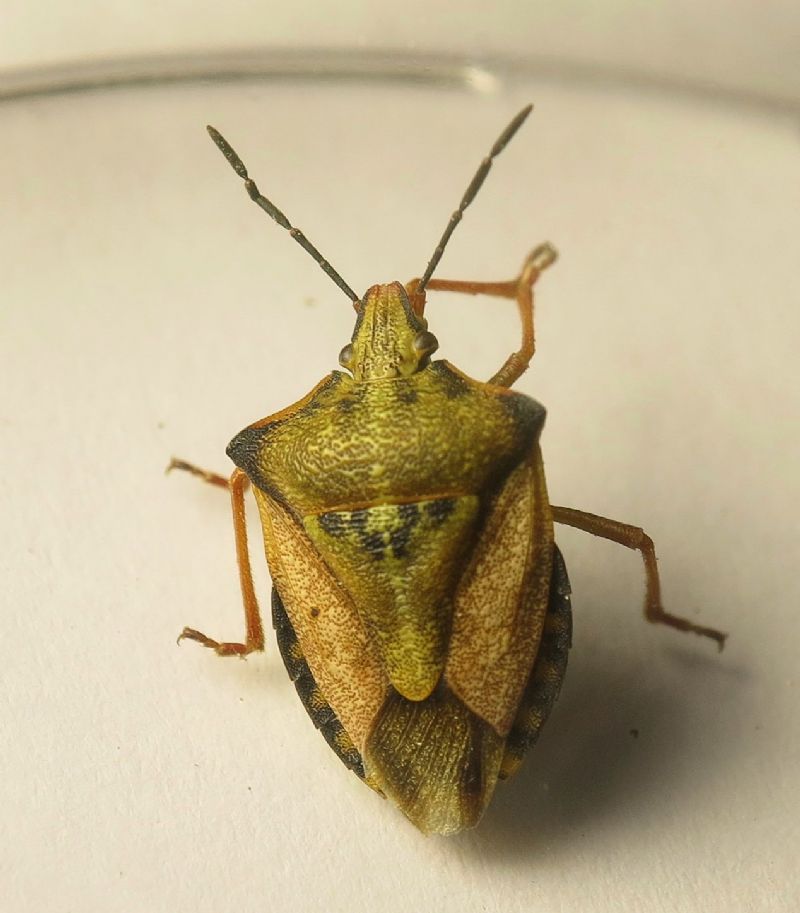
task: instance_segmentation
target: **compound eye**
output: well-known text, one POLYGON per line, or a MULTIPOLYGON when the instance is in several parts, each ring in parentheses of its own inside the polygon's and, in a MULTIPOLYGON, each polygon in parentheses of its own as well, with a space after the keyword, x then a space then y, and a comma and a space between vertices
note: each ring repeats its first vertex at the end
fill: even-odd
POLYGON ((422 356, 431 355, 438 349, 439 345, 438 341, 434 335, 427 330, 418 334, 415 338, 413 344, 414 350, 422 356))
POLYGON ((341 366, 347 369, 351 368, 353 360, 353 346, 349 343, 343 347, 339 355, 338 361, 341 366))

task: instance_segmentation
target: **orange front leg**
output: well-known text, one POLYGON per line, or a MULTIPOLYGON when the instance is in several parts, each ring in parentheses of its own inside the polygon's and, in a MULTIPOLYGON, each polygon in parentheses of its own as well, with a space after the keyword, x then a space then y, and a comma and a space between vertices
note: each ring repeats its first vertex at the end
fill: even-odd
POLYGON ((228 479, 179 460, 172 459, 169 469, 177 468, 191 473, 214 485, 228 488, 231 495, 233 522, 240 583, 245 615, 246 631, 245 642, 219 642, 192 628, 185 627, 178 638, 178 643, 183 639, 190 639, 214 650, 220 656, 234 655, 243 657, 252 652, 264 650, 264 631, 253 583, 248 549, 244 495, 249 485, 249 479, 243 471, 237 468, 228 479))
MULTIPOLYGON (((499 386, 510 387, 528 367, 535 351, 534 312, 533 287, 543 271, 557 259, 557 252, 551 244, 545 243, 535 248, 525 260, 519 275, 515 279, 502 282, 484 282, 438 279, 430 279, 426 286, 426 290, 452 291, 466 294, 491 296, 516 300, 522 328, 521 348, 510 356, 488 382, 499 386)), ((421 315, 425 305, 424 291, 421 295, 416 289, 420 280, 416 279, 408 283, 406 287, 412 306, 421 315)))
POLYGON ((167 474, 174 470, 184 471, 201 479, 209 484, 229 490, 229 478, 202 468, 177 458, 172 458, 165 471, 167 474))

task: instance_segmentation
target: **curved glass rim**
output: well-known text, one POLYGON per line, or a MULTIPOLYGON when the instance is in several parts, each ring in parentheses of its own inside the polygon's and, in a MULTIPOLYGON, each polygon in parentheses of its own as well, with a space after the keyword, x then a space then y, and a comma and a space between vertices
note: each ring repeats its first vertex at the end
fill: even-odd
POLYGON ((460 88, 480 94, 492 94, 523 79, 544 79, 548 81, 594 88, 634 88, 664 95, 678 96, 730 106, 753 108, 778 113, 798 113, 800 99, 684 78, 595 63, 586 63, 543 57, 468 56, 449 53, 380 51, 372 49, 274 49, 265 47, 248 49, 66 61, 62 63, 0 71, 0 102, 39 96, 141 86, 160 86, 179 83, 304 80, 394 82, 460 88))

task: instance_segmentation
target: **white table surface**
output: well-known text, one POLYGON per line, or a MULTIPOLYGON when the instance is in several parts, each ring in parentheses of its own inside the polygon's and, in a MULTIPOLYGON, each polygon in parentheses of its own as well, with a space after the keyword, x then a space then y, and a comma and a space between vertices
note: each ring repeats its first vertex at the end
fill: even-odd
MULTIPOLYGON (((0 178, 3 299, 0 308, 0 388, 2 568, 0 872, 4 911, 187 911, 526 911, 796 911, 800 900, 797 882, 800 724, 798 714, 798 346, 797 251, 800 169, 796 118, 778 112, 648 91, 519 79, 485 95, 410 85, 294 82, 180 86, 22 99, 0 106, 0 178), (225 444, 242 426, 299 398, 333 366, 353 324, 349 303, 298 247, 253 206, 202 130, 208 120, 227 133, 262 186, 356 288, 419 274, 469 176, 505 121, 530 98, 538 110, 502 157, 451 243, 438 276, 509 279, 532 244, 552 239, 563 256, 538 287, 538 355, 518 387, 548 405, 544 450, 552 500, 643 525, 656 540, 668 607, 731 632, 727 649, 642 623, 642 568, 634 553, 566 529, 560 535, 574 589, 575 643, 562 695, 536 749, 515 781, 502 787, 479 829, 452 839, 424 838, 339 764, 307 719, 270 638, 266 655, 228 662, 174 638, 185 623, 229 639, 241 636, 241 617, 227 498, 189 478, 162 475, 171 454, 226 472, 225 444)), ((439 297, 429 310, 444 356, 478 378, 489 375, 518 340, 513 306, 439 297)), ((269 577, 255 549, 256 581, 265 602, 269 577)))

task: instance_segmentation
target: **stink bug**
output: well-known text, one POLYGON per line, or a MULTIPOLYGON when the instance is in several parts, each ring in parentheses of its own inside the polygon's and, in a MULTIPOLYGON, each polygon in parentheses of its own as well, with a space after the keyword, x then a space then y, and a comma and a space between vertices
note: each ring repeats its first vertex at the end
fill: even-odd
POLYGON ((234 437, 226 451, 236 466, 229 480, 174 459, 172 464, 229 490, 246 624, 244 643, 219 642, 189 627, 180 634, 227 656, 264 650, 264 635, 251 575, 246 536, 244 494, 251 485, 261 518, 266 556, 273 581, 272 617, 282 658, 309 715, 340 759, 371 787, 393 801, 422 832, 451 834, 478 823, 499 779, 509 778, 535 740, 559 693, 571 640, 570 588, 564 563, 554 541, 553 523, 570 525, 640 551, 646 571, 645 618, 709 637, 722 647, 725 635, 663 610, 653 543, 641 528, 549 503, 539 442, 546 411, 537 401, 510 389, 534 356, 533 285, 557 256, 552 246, 543 243, 526 258, 518 277, 501 283, 432 279, 448 240, 488 174, 493 162, 529 115, 529 105, 510 122, 481 163, 420 279, 373 286, 360 298, 298 229, 262 194, 229 143, 211 126, 208 133, 244 183, 249 196, 305 249, 354 304, 356 315, 353 337, 338 356, 345 372, 333 371, 299 402, 246 428, 234 437), (522 344, 487 382, 475 381, 447 362, 431 360, 438 344, 425 319, 426 292, 436 290, 507 298, 517 303, 522 325, 522 344))

